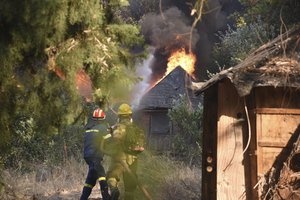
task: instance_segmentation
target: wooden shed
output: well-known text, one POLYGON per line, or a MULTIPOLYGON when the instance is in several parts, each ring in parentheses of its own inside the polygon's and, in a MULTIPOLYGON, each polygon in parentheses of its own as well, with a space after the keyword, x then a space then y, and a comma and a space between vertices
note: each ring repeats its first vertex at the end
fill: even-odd
POLYGON ((236 66, 220 72, 203 84, 193 84, 197 95, 204 93, 204 110, 202 184, 202 200, 217 200, 258 199, 261 194, 260 187, 265 174, 271 169, 276 158, 284 149, 300 123, 300 31, 299 27, 291 30, 259 48, 241 63, 236 66))
POLYGON ((170 150, 171 144, 171 138, 176 133, 177 129, 175 125, 171 122, 168 116, 168 110, 172 108, 176 100, 179 100, 180 95, 188 95, 192 103, 192 105, 196 107, 200 102, 201 99, 200 96, 196 96, 192 90, 186 87, 186 85, 190 85, 191 77, 184 69, 178 66, 171 72, 145 93, 142 98, 139 107, 139 119, 144 128, 145 128, 148 146, 153 150, 161 151, 170 150))

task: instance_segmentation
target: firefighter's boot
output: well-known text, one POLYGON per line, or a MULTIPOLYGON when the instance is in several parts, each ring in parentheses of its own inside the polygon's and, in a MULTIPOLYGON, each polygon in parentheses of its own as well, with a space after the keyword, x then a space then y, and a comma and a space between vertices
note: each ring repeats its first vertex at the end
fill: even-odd
POLYGON ((115 188, 111 188, 111 199, 109 200, 118 200, 120 195, 119 189, 116 187, 115 188))
POLYGON ((87 200, 90 195, 92 191, 93 186, 89 184, 85 184, 84 188, 83 186, 82 194, 81 195, 80 200, 87 200))
POLYGON ((108 184, 110 189, 110 200, 118 200, 120 195, 120 193, 118 187, 118 183, 117 179, 112 177, 113 178, 109 178, 108 180, 108 184))
POLYGON ((110 196, 108 190, 108 185, 106 181, 107 180, 100 180, 99 182, 101 190, 102 200, 110 200, 110 196))

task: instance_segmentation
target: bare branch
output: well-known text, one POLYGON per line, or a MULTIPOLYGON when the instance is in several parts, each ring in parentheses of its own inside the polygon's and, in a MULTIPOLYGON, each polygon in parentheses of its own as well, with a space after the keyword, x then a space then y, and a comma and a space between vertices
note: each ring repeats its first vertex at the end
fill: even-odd
POLYGON ((204 3, 207 0, 197 0, 200 2, 199 9, 197 11, 197 16, 194 21, 191 28, 190 35, 189 48, 189 52, 192 52, 192 44, 193 32, 197 24, 202 18, 204 3))
POLYGON ((162 7, 162 0, 160 0, 159 3, 160 13, 163 20, 165 21, 166 19, 163 12, 162 7))
POLYGON ((283 33, 285 32, 287 35, 287 39, 288 37, 288 30, 284 21, 283 22, 282 13, 282 8, 284 7, 281 7, 280 14, 280 20, 281 22, 280 31, 282 46, 284 56, 286 56, 286 52, 287 44, 283 43, 283 33))

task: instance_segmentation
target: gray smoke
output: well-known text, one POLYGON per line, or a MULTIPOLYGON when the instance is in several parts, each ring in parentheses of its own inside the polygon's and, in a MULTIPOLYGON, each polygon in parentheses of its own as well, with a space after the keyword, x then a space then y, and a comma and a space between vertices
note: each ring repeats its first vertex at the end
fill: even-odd
MULTIPOLYGON (((132 98, 132 104, 135 108, 138 106, 140 99, 150 86, 158 80, 164 75, 167 65, 167 60, 172 50, 183 48, 188 49, 189 43, 189 34, 194 18, 190 14, 194 0, 161 0, 163 5, 163 17, 158 9, 155 14, 153 12, 145 14, 141 20, 141 13, 137 12, 142 9, 136 6, 141 5, 140 0, 129 0, 132 2, 136 2, 135 7, 131 10, 136 11, 136 19, 141 21, 142 31, 148 45, 149 45, 155 48, 149 51, 149 57, 137 67, 137 75, 143 78, 143 81, 136 85, 133 91, 132 98)), ((212 51, 213 47, 218 40, 216 33, 227 29, 228 24, 232 23, 228 18, 229 15, 241 9, 239 0, 208 0, 205 9, 206 12, 203 16, 202 20, 198 23, 193 33, 192 44, 192 51, 197 55, 196 71, 198 78, 203 80, 206 76, 206 70, 211 68, 214 62, 212 58, 212 51)), ((148 9, 142 6, 143 10, 148 9)), ((153 0, 158 4, 159 1, 153 0)), ((152 2, 152 0, 147 0, 152 2)))
MULTIPOLYGON (((151 66, 152 72, 150 82, 154 82, 162 76, 166 69, 167 59, 169 56, 171 51, 183 47, 187 48, 189 45, 189 34, 194 18, 190 14, 193 3, 193 1, 181 0, 162 0, 163 6, 163 16, 159 11, 156 13, 147 13, 142 19, 142 33, 143 33, 147 43, 155 47, 156 49, 154 53, 154 60, 151 66)), ((228 24, 232 23, 228 18, 229 15, 236 11, 241 9, 238 0, 209 0, 205 5, 205 14, 194 30, 192 41, 192 51, 197 55, 196 71, 198 78, 201 79, 205 78, 207 69, 214 65, 214 62, 212 58, 212 51, 213 47, 218 40, 215 34, 219 31, 224 31, 227 27, 228 24)))
MULTIPOLYGON (((188 49, 189 45, 190 36, 188 33, 190 32, 194 17, 190 15, 192 7, 196 1, 192 0, 161 0, 163 14, 160 13, 158 0, 145 0, 142 2, 148 2, 149 8, 142 4, 140 0, 130 0, 133 6, 131 10, 135 13, 136 20, 141 21, 142 32, 145 38, 147 44, 155 48, 151 62, 145 62, 142 68, 140 76, 143 76, 143 82, 136 87, 135 91, 138 93, 145 90, 146 87, 154 83, 164 75, 167 65, 167 60, 171 52, 180 48, 184 48, 188 49), (152 13, 141 13, 140 10, 148 10, 152 13), (153 11, 156 9, 155 14, 153 11), (154 4, 158 6, 153 6, 154 4)), ((192 41, 192 51, 197 55, 196 70, 196 76, 201 80, 205 79, 207 69, 211 70, 215 63, 212 57, 212 50, 216 42, 218 42, 217 32, 226 30, 229 24, 233 23, 227 17, 237 11, 241 10, 241 6, 238 0, 210 0, 205 2, 205 12, 201 20, 194 29, 192 41)), ((140 97, 136 97, 136 101, 137 103, 140 97)))
MULTIPOLYGON (((191 23, 187 17, 185 16, 183 12, 176 7, 172 7, 165 11, 161 14, 156 14, 152 13, 146 14, 142 22, 142 32, 148 42, 153 46, 158 49, 162 48, 166 48, 166 50, 170 50, 189 46, 189 33, 191 30, 191 23)), ((194 30, 192 43, 194 48, 198 41, 199 37, 198 33, 194 30)))

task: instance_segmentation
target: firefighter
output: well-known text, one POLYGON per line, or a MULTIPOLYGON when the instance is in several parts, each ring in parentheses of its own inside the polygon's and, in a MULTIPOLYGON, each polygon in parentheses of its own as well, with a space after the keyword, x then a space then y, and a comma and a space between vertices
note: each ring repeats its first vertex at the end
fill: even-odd
POLYGON ((118 183, 120 180, 121 175, 123 175, 123 178, 125 190, 124 200, 134 200, 134 192, 137 186, 137 177, 136 173, 137 169, 137 155, 144 150, 144 134, 142 130, 132 123, 132 110, 128 104, 121 104, 118 110, 118 123, 114 127, 112 132, 111 145, 113 145, 108 148, 114 151, 111 154, 111 164, 108 171, 107 176, 108 183, 111 193, 111 200, 118 200, 120 193, 118 187, 118 183))
POLYGON ((103 110, 98 108, 93 111, 92 117, 90 116, 87 123, 85 127, 84 140, 84 158, 89 167, 88 172, 85 183, 80 200, 87 200, 91 193, 98 180, 100 187, 103 200, 109 200, 110 198, 108 191, 108 184, 107 184, 105 171, 101 163, 103 159, 103 153, 101 152, 100 145, 102 141, 107 139, 112 136, 107 131, 105 123, 105 114, 103 110))

